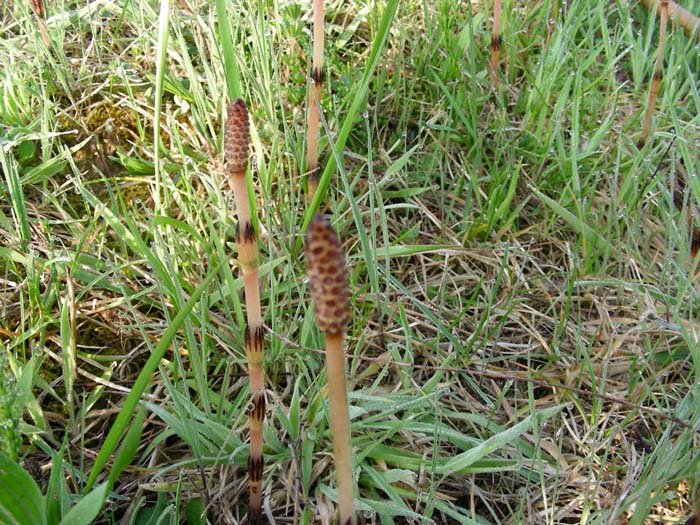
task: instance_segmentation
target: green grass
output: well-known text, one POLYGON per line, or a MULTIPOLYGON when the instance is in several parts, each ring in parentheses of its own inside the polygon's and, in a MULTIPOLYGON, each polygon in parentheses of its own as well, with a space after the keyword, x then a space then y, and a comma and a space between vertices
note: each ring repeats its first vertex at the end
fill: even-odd
MULTIPOLYGON (((697 502, 700 373, 698 261, 690 254, 693 231, 698 227, 700 112, 697 46, 670 25, 663 80, 648 145, 637 148, 658 34, 658 19, 634 3, 504 2, 502 84, 492 88, 488 71, 491 5, 454 2, 329 2, 326 6, 326 84, 321 135, 322 190, 307 209, 303 184, 306 84, 310 69, 310 2, 81 2, 58 0, 46 6, 51 49, 45 47, 27 1, 0 5, 0 305, 0 452, 34 476, 52 524, 90 508, 97 523, 202 523, 202 508, 210 523, 239 523, 247 512, 247 390, 242 285, 236 261, 233 197, 220 167, 226 99, 241 95, 251 109, 254 206, 261 251, 261 291, 267 334, 264 498, 277 523, 311 523, 328 518, 336 502, 324 362, 304 274, 303 232, 317 208, 330 214, 348 257, 354 320, 347 340, 352 432, 359 497, 355 504, 369 523, 685 524, 697 502)), ((11 471, 26 487, 35 508, 41 496, 22 471, 11 471)), ((700 3, 692 0, 683 7, 700 14, 700 3)))

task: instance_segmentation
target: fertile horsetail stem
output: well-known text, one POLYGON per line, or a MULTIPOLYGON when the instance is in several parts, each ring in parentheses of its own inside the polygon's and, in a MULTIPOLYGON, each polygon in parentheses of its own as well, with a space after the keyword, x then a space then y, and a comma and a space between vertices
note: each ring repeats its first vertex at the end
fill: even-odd
POLYGON ((668 12, 668 0, 661 0, 658 8, 660 11, 660 27, 656 61, 647 104, 644 117, 642 133, 640 143, 644 144, 648 139, 651 128, 651 123, 657 97, 663 74, 663 65, 666 35, 668 12))
POLYGON ((318 147, 319 133, 320 103, 324 79, 323 68, 324 32, 323 0, 313 0, 313 50, 311 80, 308 92, 308 118, 306 159, 307 181, 308 200, 311 201, 319 183, 320 171, 318 163, 318 147))
MULTIPOLYGON (((700 19, 689 11, 682 7, 672 0, 668 0, 667 12, 669 19, 680 26, 684 31, 688 37, 693 39, 700 44, 700 19)), ((658 6, 661 0, 641 0, 641 4, 649 10, 654 11, 655 9, 660 17, 661 12, 658 6)))
POLYGON ((352 469, 350 430, 345 381, 344 333, 350 321, 349 288, 344 258, 338 238, 330 223, 320 215, 316 215, 310 224, 306 240, 307 271, 317 324, 325 336, 327 375, 330 403, 332 440, 336 469, 336 476, 339 499, 339 521, 341 525, 356 525, 356 516, 354 510, 354 487, 352 469))
POLYGON ((500 69, 500 55, 502 44, 502 40, 500 27, 502 7, 502 0, 494 0, 493 17, 493 29, 491 43, 491 57, 490 61, 491 65, 491 75, 492 83, 497 84, 498 82, 498 73, 500 69))
POLYGON ((262 452, 263 442, 262 429, 265 410, 263 356, 264 336, 261 312, 258 276, 258 249, 255 231, 252 223, 246 179, 246 174, 248 163, 250 136, 247 106, 243 100, 237 99, 229 106, 225 137, 226 170, 231 179, 238 218, 236 241, 239 262, 243 276, 247 317, 247 326, 245 330, 245 346, 248 366, 252 407, 249 412, 250 442, 249 467, 249 523, 262 523, 262 484, 263 462, 262 452))

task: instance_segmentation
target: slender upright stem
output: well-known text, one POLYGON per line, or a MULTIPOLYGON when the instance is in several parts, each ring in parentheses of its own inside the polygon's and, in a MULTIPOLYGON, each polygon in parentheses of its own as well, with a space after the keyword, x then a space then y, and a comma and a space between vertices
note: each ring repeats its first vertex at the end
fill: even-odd
POLYGON ((327 375, 329 390, 333 452, 336 470, 337 486, 339 500, 339 516, 341 525, 353 525, 357 522, 354 510, 354 489, 351 454, 352 456, 348 408, 345 383, 345 364, 344 341, 342 334, 325 334, 327 375))
POLYGON ((330 402, 332 439, 339 499, 339 516, 341 525, 356 525, 356 516, 354 510, 354 487, 352 463, 351 441, 345 377, 344 334, 350 321, 349 291, 347 273, 340 243, 335 232, 326 219, 317 214, 310 224, 306 242, 307 270, 317 323, 325 335, 327 375, 330 402))
POLYGON ((313 0, 313 50, 311 80, 308 92, 308 117, 307 140, 306 163, 308 200, 311 201, 319 183, 320 171, 318 163, 318 151, 320 108, 320 103, 324 79, 323 64, 324 38, 324 25, 323 0, 313 0))
POLYGON ((500 55, 502 44, 502 40, 500 27, 502 7, 502 0, 494 0, 493 17, 493 29, 491 43, 491 57, 490 61, 491 67, 491 75, 492 83, 496 84, 499 83, 498 73, 500 69, 500 55))
POLYGON ((668 12, 668 0, 662 0, 659 4, 660 16, 660 28, 659 37, 655 67, 649 93, 647 105, 644 117, 642 133, 640 141, 643 145, 648 140, 651 128, 651 122, 659 89, 663 76, 663 65, 666 35, 668 12))
MULTIPOLYGON (((682 28, 688 37, 693 38, 696 42, 700 43, 700 19, 689 11, 682 7, 672 0, 668 0, 667 6, 668 17, 682 28)), ((652 11, 656 9, 659 16, 661 15, 661 10, 657 8, 662 0, 641 0, 642 5, 652 11)))
POLYGON ((249 523, 255 524, 262 523, 263 423, 265 411, 264 382, 264 335, 261 311, 258 272, 258 249, 255 231, 253 226, 246 178, 249 150, 249 127, 247 107, 241 99, 236 99, 229 108, 225 137, 226 169, 230 176, 238 217, 236 241, 238 252, 238 259, 243 277, 247 317, 247 326, 245 330, 245 344, 252 400, 252 407, 249 412, 250 442, 249 467, 249 523))

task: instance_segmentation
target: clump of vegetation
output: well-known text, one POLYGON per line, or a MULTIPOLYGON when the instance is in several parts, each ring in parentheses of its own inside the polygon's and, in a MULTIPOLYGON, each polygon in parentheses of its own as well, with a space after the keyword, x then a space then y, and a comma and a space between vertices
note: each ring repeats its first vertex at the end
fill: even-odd
POLYGON ((491 81, 492 6, 449 2, 325 2, 323 165, 311 204, 305 191, 308 85, 312 51, 312 3, 184 0, 176 2, 83 3, 67 0, 46 3, 47 48, 29 2, 0 2, 0 341, 16 380, 15 409, 3 412, 16 440, 0 460, 32 502, 21 523, 59 522, 79 513, 93 523, 241 523, 255 519, 297 523, 330 522, 339 497, 353 497, 354 511, 380 523, 627 523, 637 525, 686 523, 697 509, 699 386, 697 254, 700 103, 697 86, 697 3, 668 4, 663 89, 659 89, 646 146, 638 149, 661 26, 656 0, 632 4, 583 1, 503 2, 499 62, 509 82, 494 90, 491 81), (304 278, 303 237, 322 201, 331 210, 347 256, 353 321, 345 333, 345 365, 352 384, 348 407, 352 429, 351 490, 341 490, 333 440, 337 420, 326 411, 328 373, 304 278), (249 100, 249 146, 239 150, 244 177, 212 168, 212 152, 226 151, 229 100, 249 100), (251 383, 262 340, 241 328, 262 329, 262 314, 251 322, 254 282, 264 306, 265 372, 251 383), (238 233, 232 227, 230 187, 238 179, 238 233), (265 486, 257 485, 262 465, 248 463, 265 449, 265 486), (259 489, 249 509, 248 468, 259 489), (271 401, 266 412, 255 399, 264 387, 271 401))

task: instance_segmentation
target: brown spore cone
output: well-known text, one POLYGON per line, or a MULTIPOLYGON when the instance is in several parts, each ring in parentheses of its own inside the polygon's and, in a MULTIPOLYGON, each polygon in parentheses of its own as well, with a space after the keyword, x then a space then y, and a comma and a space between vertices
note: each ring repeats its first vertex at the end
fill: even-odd
POLYGON ((246 171, 247 167, 249 154, 250 134, 248 112, 247 106, 243 100, 239 98, 232 102, 228 109, 227 121, 225 129, 224 142, 226 167, 228 172, 235 175, 246 171))
POLYGON ((319 328, 328 335, 336 335, 344 333, 348 326, 351 318, 349 301, 350 297, 347 272, 344 258, 340 243, 334 230, 327 219, 320 215, 316 215, 311 222, 306 238, 306 256, 307 272, 310 283, 310 291, 319 328))

